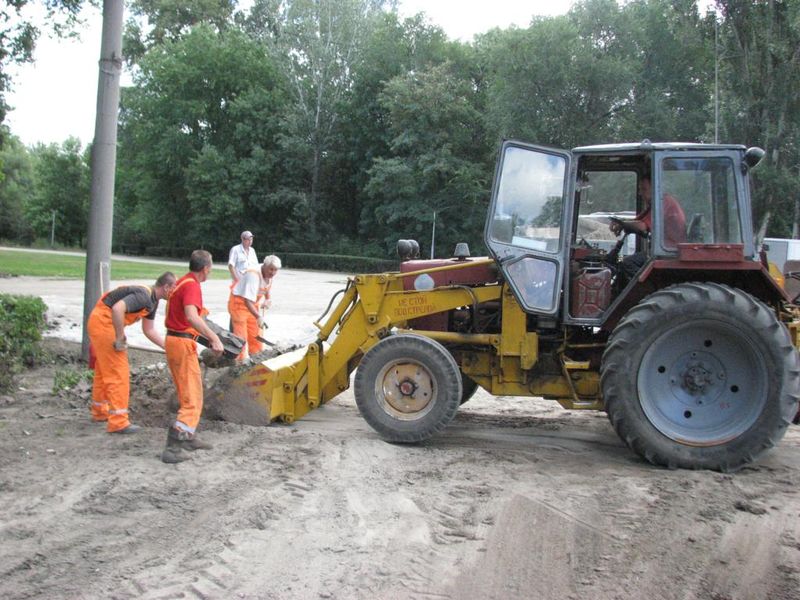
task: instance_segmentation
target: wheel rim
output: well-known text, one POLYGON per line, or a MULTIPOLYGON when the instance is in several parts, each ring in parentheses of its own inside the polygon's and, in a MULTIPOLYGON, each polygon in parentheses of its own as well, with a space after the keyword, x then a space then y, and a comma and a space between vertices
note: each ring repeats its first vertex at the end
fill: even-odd
POLYGON ((424 417, 435 405, 437 390, 434 376, 425 366, 418 362, 407 359, 392 362, 383 367, 375 381, 375 394, 383 410, 388 414, 400 420, 415 420, 424 417))
POLYGON ((662 434, 680 443, 697 446, 712 446, 734 439, 749 429, 755 422, 766 404, 768 382, 764 360, 748 338, 729 324, 711 320, 702 320, 679 326, 658 337, 645 352, 637 378, 637 388, 641 406, 648 419, 662 434))

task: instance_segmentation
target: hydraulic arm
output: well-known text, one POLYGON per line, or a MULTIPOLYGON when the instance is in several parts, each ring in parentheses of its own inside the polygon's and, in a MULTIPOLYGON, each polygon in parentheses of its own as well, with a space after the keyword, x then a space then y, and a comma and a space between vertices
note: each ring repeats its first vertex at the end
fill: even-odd
POLYGON ((439 271, 473 267, 480 263, 493 264, 492 260, 485 260, 429 269, 414 272, 356 276, 349 279, 342 297, 323 322, 316 322, 319 332, 317 339, 307 347, 267 360, 246 372, 235 381, 233 393, 247 396, 264 409, 270 421, 279 420, 290 423, 330 400, 349 387, 351 375, 365 352, 390 333, 393 328, 404 328, 409 320, 458 308, 500 299, 503 287, 498 284, 474 287, 462 286, 447 286, 426 290, 405 290, 403 279, 439 271))

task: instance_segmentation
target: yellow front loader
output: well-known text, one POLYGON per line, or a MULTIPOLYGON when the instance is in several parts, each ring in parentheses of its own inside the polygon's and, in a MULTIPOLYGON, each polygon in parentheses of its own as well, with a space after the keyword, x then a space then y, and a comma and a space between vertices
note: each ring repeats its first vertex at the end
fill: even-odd
POLYGON ((315 323, 319 330, 318 339, 309 346, 268 360, 246 372, 235 383, 238 392, 247 394, 274 420, 290 423, 349 388, 351 375, 371 349, 384 339, 392 356, 383 360, 377 380, 363 383, 374 387, 384 410, 410 425, 419 420, 426 421, 419 432, 417 426, 406 427, 406 433, 381 432, 394 441, 414 441, 427 437, 447 424, 460 404, 474 391, 476 384, 497 395, 543 396, 557 399, 567 408, 601 408, 598 374, 589 370, 588 362, 574 362, 560 351, 561 371, 530 382, 527 374, 537 362, 539 342, 537 333, 526 331, 526 314, 521 310, 509 288, 495 280, 479 286, 449 285, 421 291, 404 288, 404 281, 441 272, 452 273, 462 269, 494 268, 494 260, 465 261, 418 271, 356 276, 349 279, 343 296, 324 321, 315 323), (469 311, 483 308, 503 311, 500 329, 479 333, 408 329, 408 324, 425 316, 450 313, 458 309, 469 311), (433 410, 446 394, 453 396, 442 419, 420 418, 440 411, 433 410))
POLYGON ((565 151, 506 141, 499 156, 484 238, 492 258, 470 258, 466 250, 447 260, 415 260, 408 243, 400 244, 400 272, 351 277, 339 301, 317 325, 320 336, 308 347, 260 363, 232 381, 232 391, 247 398, 270 421, 293 422, 347 389, 354 371, 354 397, 364 419, 388 442, 419 442, 442 430, 479 386, 493 395, 553 398, 566 408, 604 410, 622 440, 648 461, 671 467, 737 470, 779 441, 798 412, 800 365, 797 350, 800 309, 782 288, 780 275, 771 269, 752 232, 749 171, 757 165, 764 151, 743 146, 645 142, 583 147, 565 151), (647 222, 638 228, 625 223, 636 216, 647 222))

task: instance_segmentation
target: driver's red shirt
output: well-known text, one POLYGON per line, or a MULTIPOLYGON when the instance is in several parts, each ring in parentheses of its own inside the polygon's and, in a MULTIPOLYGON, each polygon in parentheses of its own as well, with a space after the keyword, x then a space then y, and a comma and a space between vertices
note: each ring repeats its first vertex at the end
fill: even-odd
MULTIPOLYGON (((677 244, 685 242, 685 236, 686 220, 684 212, 679 202, 669 194, 664 194, 662 205, 664 213, 664 223, 665 227, 664 236, 664 246, 668 248, 676 248, 677 244)), ((641 220, 645 225, 648 231, 652 231, 652 219, 650 206, 644 211, 635 217, 637 220, 641 220)))

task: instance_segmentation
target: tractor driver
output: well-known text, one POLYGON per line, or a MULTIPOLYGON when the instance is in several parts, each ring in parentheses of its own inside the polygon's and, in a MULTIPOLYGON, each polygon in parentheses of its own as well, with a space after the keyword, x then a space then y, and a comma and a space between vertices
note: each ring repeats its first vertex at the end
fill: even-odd
MULTIPOLYGON (((609 227, 613 234, 619 236, 623 231, 640 235, 648 235, 652 229, 651 203, 652 199, 652 182, 648 174, 639 180, 638 187, 638 192, 642 202, 642 209, 633 220, 622 221, 615 219, 610 222, 609 227)), ((685 241, 686 216, 678 200, 669 194, 664 193, 662 205, 664 221, 664 246, 671 249, 676 248, 678 244, 685 241)), ((622 271, 625 283, 633 279, 647 260, 647 251, 640 251, 624 258, 622 262, 622 271)))

